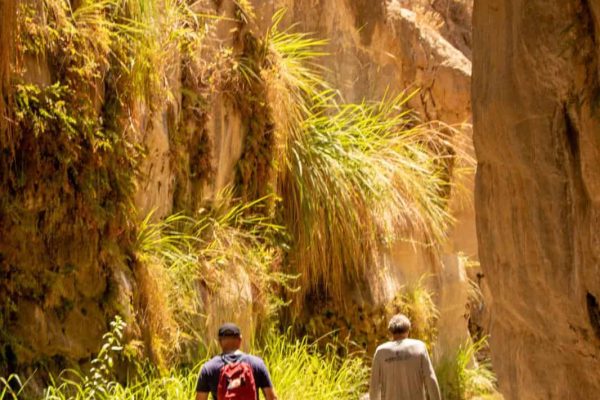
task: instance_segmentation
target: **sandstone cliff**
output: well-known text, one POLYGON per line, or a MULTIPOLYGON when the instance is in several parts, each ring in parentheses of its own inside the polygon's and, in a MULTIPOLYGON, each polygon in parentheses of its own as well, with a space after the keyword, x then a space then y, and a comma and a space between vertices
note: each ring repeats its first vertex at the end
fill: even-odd
POLYGON ((480 258, 493 297, 491 335, 491 348, 502 391, 509 399, 596 399, 600 386, 600 326, 599 322, 600 276, 600 123, 597 97, 599 88, 598 71, 600 6, 594 1, 481 0, 474 3, 473 96, 475 142, 478 164, 476 187, 476 202, 480 258))

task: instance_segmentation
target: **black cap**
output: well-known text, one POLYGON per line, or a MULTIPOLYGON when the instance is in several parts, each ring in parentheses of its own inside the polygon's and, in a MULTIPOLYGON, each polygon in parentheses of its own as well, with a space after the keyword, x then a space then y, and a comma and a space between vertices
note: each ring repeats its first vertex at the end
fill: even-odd
POLYGON ((239 327, 236 325, 232 323, 225 323, 219 328, 218 333, 218 337, 237 337, 241 336, 241 332, 239 327))

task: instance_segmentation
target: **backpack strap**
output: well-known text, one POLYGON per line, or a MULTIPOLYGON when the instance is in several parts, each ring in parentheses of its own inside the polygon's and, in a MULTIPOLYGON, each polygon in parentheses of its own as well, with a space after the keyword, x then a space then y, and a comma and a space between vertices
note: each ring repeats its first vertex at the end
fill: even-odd
POLYGON ((231 363, 226 360, 228 359, 226 359, 224 354, 221 354, 220 356, 225 366, 229 364, 231 363))
POLYGON ((242 362, 245 358, 245 354, 241 352, 237 352, 233 354, 239 354, 239 356, 240 356, 238 360, 234 362, 228 361, 226 357, 224 356, 227 354, 223 353, 220 356, 224 364, 225 365, 229 365, 234 363, 238 363, 242 362))

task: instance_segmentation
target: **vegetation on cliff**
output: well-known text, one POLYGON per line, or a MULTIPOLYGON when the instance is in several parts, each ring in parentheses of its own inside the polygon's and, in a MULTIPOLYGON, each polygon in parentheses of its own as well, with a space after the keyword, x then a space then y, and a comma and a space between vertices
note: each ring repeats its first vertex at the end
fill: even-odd
POLYGON ((464 154, 451 144, 452 127, 421 123, 407 105, 407 93, 349 105, 325 80, 317 59, 323 42, 303 33, 280 29, 283 13, 275 14, 273 26, 263 38, 251 29, 254 13, 248 1, 235 1, 231 46, 221 46, 211 35, 222 18, 211 17, 183 0, 118 0, 90 1, 45 0, 38 3, 23 2, 18 10, 15 57, 10 75, 6 71, 10 64, 1 64, 0 223, 0 272, 8 277, 0 282, 0 372, 42 371, 34 378, 47 382, 54 372, 75 366, 76 372, 65 372, 45 391, 48 399, 72 396, 121 398, 190 397, 199 357, 211 347, 210 331, 223 309, 245 318, 258 350, 266 357, 282 398, 354 399, 364 383, 365 369, 360 357, 338 358, 356 345, 367 349, 385 337, 385 318, 399 310, 412 316, 417 337, 433 344, 437 314, 434 300, 425 283, 403 289, 390 304, 363 308, 349 317, 345 293, 366 285, 366 278, 380 267, 381 255, 393 241, 403 240, 439 259, 439 246, 452 219, 447 209, 453 163, 464 154), (205 203, 204 189, 211 176, 212 143, 207 133, 208 107, 217 92, 240 114, 244 131, 244 146, 233 187, 205 203), (168 133, 173 176, 173 216, 140 215, 134 204, 134 195, 145 178, 139 165, 146 159, 145 136, 156 128, 168 133), (336 328, 332 341, 347 345, 334 348, 293 338, 296 332, 315 337, 336 328), (138 368, 134 379, 119 377, 109 349, 125 364, 138 368), (111 342, 96 353, 107 324, 117 314, 123 318, 104 339, 111 342), (274 322, 283 310, 297 329, 291 333, 274 322), (45 329, 22 336, 33 317, 39 315, 45 329), (87 335, 85 345, 59 347, 61 342, 87 335), (309 306, 326 304, 322 315, 309 306), (81 329, 92 319, 94 332, 81 329))

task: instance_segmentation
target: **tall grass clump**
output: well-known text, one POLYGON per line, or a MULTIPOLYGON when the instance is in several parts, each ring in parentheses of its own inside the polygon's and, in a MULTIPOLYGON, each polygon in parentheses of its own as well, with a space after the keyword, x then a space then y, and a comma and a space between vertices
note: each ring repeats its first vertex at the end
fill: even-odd
POLYGON ((496 394, 496 378, 491 368, 491 363, 487 360, 477 361, 476 357, 479 352, 487 346, 487 336, 483 338, 475 342, 470 341, 466 343, 457 350, 455 354, 447 356, 436 363, 435 370, 439 381, 442 397, 449 400, 467 400, 475 397, 496 394))
MULTIPOLYGON (((408 316, 411 322, 411 336, 423 341, 431 351, 437 337, 437 321, 439 317, 439 311, 436 305, 431 291, 426 287, 425 282, 428 275, 423 275, 420 279, 411 285, 405 286, 387 308, 387 317, 398 313, 402 313, 408 316)), ((386 317, 386 324, 388 319, 386 317)))
POLYGON ((260 78, 266 86, 279 148, 274 156, 277 169, 276 192, 282 198, 278 214, 294 240, 289 259, 295 271, 301 274, 302 293, 324 292, 339 300, 343 298, 343 289, 347 283, 362 279, 368 271, 377 266, 381 250, 391 242, 401 239, 431 248, 444 239, 447 226, 451 221, 446 202, 450 184, 446 167, 452 152, 448 151, 450 143, 445 132, 420 123, 406 105, 412 95, 386 96, 381 101, 346 104, 338 93, 330 89, 314 59, 323 53, 320 49, 323 43, 305 34, 278 30, 282 16, 281 12, 275 16, 273 26, 264 42, 265 59, 260 78))
POLYGON ((370 268, 376 266, 380 249, 401 237, 430 245, 442 239, 449 219, 444 198, 441 194, 447 182, 439 165, 439 158, 433 149, 435 138, 421 128, 412 126, 409 111, 401 111, 407 98, 398 97, 381 103, 363 103, 313 109, 310 117, 304 122, 302 130, 304 134, 289 143, 285 169, 282 173, 279 188, 283 200, 282 215, 295 240, 292 262, 302 273, 303 287, 310 290, 321 286, 336 299, 343 298, 343 283, 360 279, 370 268))
MULTIPOLYGON (((154 343, 170 351, 172 355, 186 351, 188 361, 200 345, 209 345, 205 340, 208 327, 216 316, 209 315, 201 293, 207 293, 215 299, 229 290, 222 290, 221 286, 233 280, 248 281, 252 288, 252 298, 255 328, 260 331, 262 322, 266 325, 280 303, 273 291, 273 286, 288 281, 286 276, 274 270, 280 252, 272 245, 281 228, 273 223, 272 219, 252 212, 264 206, 265 198, 244 204, 231 198, 231 191, 225 191, 210 208, 201 210, 197 215, 187 216, 179 213, 159 222, 151 222, 150 214, 142 223, 137 242, 138 254, 142 265, 137 269, 148 292, 145 307, 149 308, 148 322, 156 333, 154 340, 160 340, 160 336, 171 338, 165 343, 154 343)), ((236 304, 249 299, 229 299, 236 304)))
POLYGON ((295 339, 288 335, 272 333, 266 339, 262 353, 269 369, 279 398, 289 400, 317 399, 322 400, 345 400, 356 399, 366 391, 365 383, 367 378, 368 370, 361 358, 352 355, 344 358, 337 356, 333 350, 322 353, 317 343, 311 343, 306 338, 295 339))

